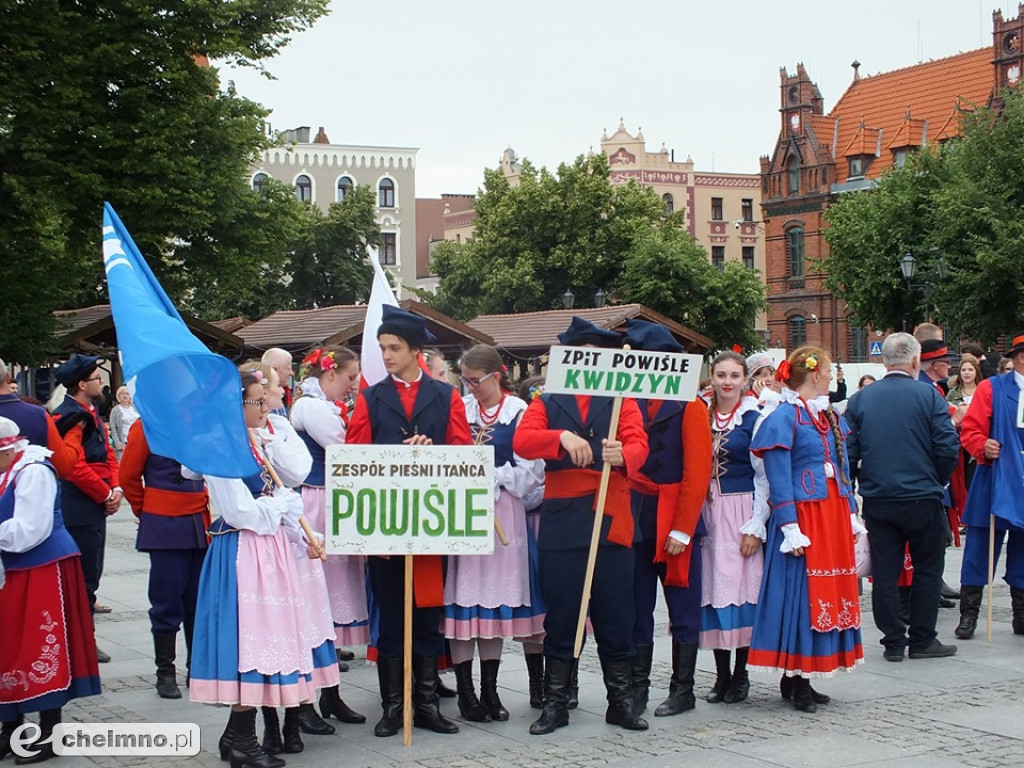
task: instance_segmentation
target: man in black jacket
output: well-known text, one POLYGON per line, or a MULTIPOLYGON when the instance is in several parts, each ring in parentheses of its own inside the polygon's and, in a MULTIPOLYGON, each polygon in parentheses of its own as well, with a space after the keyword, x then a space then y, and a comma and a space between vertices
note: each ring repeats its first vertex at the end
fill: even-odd
POLYGON ((907 644, 911 659, 952 656, 957 647, 940 643, 935 630, 945 556, 945 512, 942 505, 943 490, 958 462, 959 440, 944 399, 935 387, 917 382, 922 345, 911 335, 897 332, 884 340, 881 354, 888 374, 872 386, 858 391, 851 399, 845 415, 852 431, 848 441, 850 466, 858 481, 869 538, 873 579, 872 606, 876 624, 883 634, 884 656, 888 661, 902 661, 907 644), (905 624, 900 620, 897 581, 907 545, 915 567, 911 590, 909 639, 905 624))

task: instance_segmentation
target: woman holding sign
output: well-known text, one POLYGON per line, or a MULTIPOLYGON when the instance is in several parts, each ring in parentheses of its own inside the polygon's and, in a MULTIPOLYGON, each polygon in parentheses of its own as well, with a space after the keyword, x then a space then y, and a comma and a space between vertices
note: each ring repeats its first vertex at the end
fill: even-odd
POLYGON ((814 347, 801 347, 779 366, 778 375, 789 389, 783 389, 783 402, 762 422, 750 449, 762 458, 770 487, 771 519, 768 532, 765 569, 755 620, 749 660, 751 666, 782 672, 790 681, 795 709, 812 713, 818 708, 809 682, 812 677, 830 677, 840 669, 849 671, 863 660, 860 626, 860 610, 853 537, 866 532, 858 522, 845 451, 845 440, 849 430, 845 422, 828 404, 831 360, 825 351, 814 347))
POLYGON ((510 716, 497 695, 497 676, 504 638, 535 639, 543 630, 544 615, 540 607, 539 586, 530 580, 529 531, 523 498, 544 483, 543 461, 523 459, 512 451, 513 434, 528 404, 511 394, 503 362, 495 347, 479 344, 466 352, 461 361, 461 380, 471 393, 463 399, 475 443, 494 447, 496 537, 493 554, 451 556, 445 586, 445 636, 449 639, 458 685, 458 706, 463 716, 472 721, 507 721, 510 716), (481 661, 481 694, 478 700, 471 675, 474 645, 478 648, 481 661), (499 541, 498 526, 506 537, 499 541))

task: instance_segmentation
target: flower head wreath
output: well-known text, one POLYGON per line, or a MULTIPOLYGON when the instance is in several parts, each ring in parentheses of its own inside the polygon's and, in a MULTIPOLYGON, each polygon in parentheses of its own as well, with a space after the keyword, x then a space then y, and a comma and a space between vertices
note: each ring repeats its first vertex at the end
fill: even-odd
POLYGON ((335 351, 327 352, 322 348, 316 348, 301 361, 301 368, 302 376, 305 377, 316 367, 325 372, 339 367, 338 363, 335 357, 335 351))

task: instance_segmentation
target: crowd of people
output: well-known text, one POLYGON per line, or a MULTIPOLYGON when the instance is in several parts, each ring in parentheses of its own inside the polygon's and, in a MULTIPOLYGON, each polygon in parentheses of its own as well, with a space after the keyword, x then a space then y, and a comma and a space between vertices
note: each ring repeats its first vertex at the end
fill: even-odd
MULTIPOLYGON (((957 638, 973 637, 988 577, 990 528, 997 559, 1005 539, 1014 633, 1024 634, 1024 406, 1024 332, 1011 338, 1004 374, 978 349, 962 358, 955 379, 949 379, 949 350, 932 327, 887 336, 882 347, 884 378, 862 377, 842 416, 836 410, 831 356, 818 346, 800 346, 776 367, 768 355, 722 352, 710 363, 710 380, 694 401, 546 394, 540 377, 513 386, 498 349, 478 344, 458 360, 462 397, 423 317, 387 306, 377 336, 387 377, 360 390, 360 359, 345 347, 314 348, 293 380, 292 355, 278 348, 239 368, 239 386, 256 474, 243 478, 205 477, 149 449, 145 423, 122 387, 108 427, 94 405, 103 387, 96 356, 74 355, 54 372, 67 394, 51 413, 17 395, 9 370, 0 362, 0 647, 0 759, 26 714, 39 712, 39 748, 19 765, 55 756, 47 740, 70 699, 100 693, 98 664, 110 660, 95 644, 93 614, 109 610, 95 599, 103 566, 106 520, 126 500, 138 522, 137 548, 150 560, 149 596, 157 695, 180 700, 178 634, 184 634, 185 682, 191 701, 231 707, 217 750, 232 767, 281 768, 284 754, 302 752, 303 736, 335 733, 330 721, 366 723, 343 699, 338 668, 364 645, 377 667, 382 710, 374 735, 392 737, 403 728, 403 559, 325 554, 325 456, 332 445, 488 445, 494 448, 495 547, 491 555, 414 558, 411 693, 414 726, 449 735, 460 728, 440 710, 440 697, 452 694, 465 721, 508 721, 497 687, 504 642, 521 642, 528 672, 533 735, 566 727, 579 698, 576 635, 601 475, 609 477, 587 617, 607 693, 606 722, 631 730, 647 730, 659 581, 668 610, 672 668, 667 697, 652 709, 655 717, 674 716, 696 708, 695 672, 699 649, 711 649, 717 674, 705 702, 729 706, 749 697, 751 668, 779 676, 781 696, 808 714, 831 700, 811 684, 864 662, 859 578, 871 567, 873 613, 887 662, 950 656, 958 649, 939 640, 934 626, 942 598, 954 592, 942 580, 946 546, 966 534, 957 638), (447 691, 438 673, 450 659, 457 690, 447 691)), ((665 326, 631 319, 622 335, 575 316, 558 341, 567 346, 683 352, 665 326)))

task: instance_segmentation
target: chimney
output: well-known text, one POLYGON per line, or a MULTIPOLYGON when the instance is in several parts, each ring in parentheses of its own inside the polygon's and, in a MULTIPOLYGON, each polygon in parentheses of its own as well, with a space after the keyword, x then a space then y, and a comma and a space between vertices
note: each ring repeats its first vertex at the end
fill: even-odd
POLYGON ((326 134, 323 126, 320 126, 317 134, 313 141, 314 144, 325 144, 329 145, 330 142, 326 134))
POLYGON ((854 71, 854 82, 860 81, 859 68, 862 64, 856 59, 850 64, 854 71))

